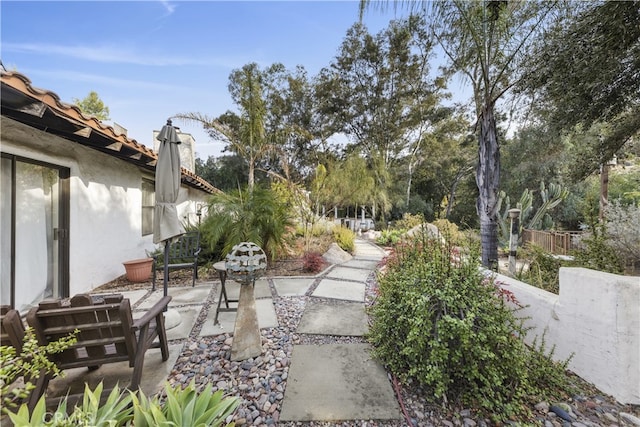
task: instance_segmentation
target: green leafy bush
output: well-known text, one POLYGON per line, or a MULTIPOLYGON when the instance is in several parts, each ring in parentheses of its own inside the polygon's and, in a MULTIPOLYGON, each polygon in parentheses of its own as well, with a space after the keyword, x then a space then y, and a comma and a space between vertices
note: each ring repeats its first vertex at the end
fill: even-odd
POLYGON ((607 236, 606 225, 594 223, 590 229, 591 232, 580 240, 579 249, 573 253, 577 265, 595 270, 618 274, 622 274, 624 270, 624 262, 621 258, 620 253, 611 246, 611 241, 607 236))
POLYGON ((448 242, 452 245, 457 246, 461 246, 466 244, 466 238, 465 234, 461 232, 456 224, 449 221, 443 218, 433 221, 433 225, 437 227, 440 233, 445 239, 448 242))
MULTIPOLYGON (((459 257, 448 247, 424 237, 396 248, 395 257, 389 260, 387 272, 379 278, 379 296, 370 310, 372 321, 369 338, 374 346, 374 354, 396 375, 403 381, 416 381, 431 390, 436 399, 456 401, 482 409, 504 420, 527 412, 523 403, 528 396, 542 393, 533 379, 539 377, 528 372, 532 354, 540 355, 540 351, 529 351, 519 337, 524 334, 523 326, 500 296, 495 285, 481 274, 474 255, 459 257)), ((544 367, 562 372, 562 367, 547 361, 544 367)))
POLYGON ((334 239, 340 248, 352 254, 355 250, 355 233, 351 230, 347 228, 343 227, 336 227, 333 231, 333 235, 334 239))
POLYGON ((544 290, 557 294, 559 293, 559 271, 562 266, 575 266, 575 262, 560 259, 547 252, 541 247, 534 244, 530 244, 518 253, 518 257, 522 259, 528 267, 516 273, 516 277, 521 281, 544 290))
POLYGON ((414 227, 422 224, 425 222, 423 214, 417 214, 405 213, 401 219, 395 222, 394 227, 396 229, 407 231, 414 227))
POLYGON ((37 380, 40 375, 47 374, 54 377, 61 374, 55 363, 49 360, 49 355, 64 351, 77 341, 74 334, 43 346, 39 345, 32 328, 28 327, 25 331, 25 335, 23 339, 23 346, 20 353, 16 353, 16 349, 11 346, 0 346, 0 379, 2 399, 2 411, 6 412, 8 408, 15 408, 18 402, 27 397, 34 388, 33 382, 37 380), (21 376, 25 380, 22 382, 16 382, 21 376))
POLYGON ((401 240, 403 234, 402 230, 393 229, 391 230, 385 230, 381 231, 380 236, 376 239, 376 243, 383 246, 390 245, 394 245, 401 240))
POLYGON ((614 252, 618 255, 621 261, 623 260, 629 265, 636 265, 640 266, 640 202, 630 203, 625 205, 618 200, 615 200, 608 206, 606 214, 606 230, 609 244, 614 252))

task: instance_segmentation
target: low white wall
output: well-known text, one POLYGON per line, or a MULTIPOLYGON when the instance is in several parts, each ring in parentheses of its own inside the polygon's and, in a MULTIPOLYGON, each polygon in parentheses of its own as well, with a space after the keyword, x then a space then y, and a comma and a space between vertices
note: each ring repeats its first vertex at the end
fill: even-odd
POLYGON ((496 280, 502 288, 513 292, 519 303, 526 307, 516 312, 518 316, 527 318, 525 325, 532 327, 526 338, 528 342, 545 334, 547 348, 555 347, 554 357, 558 360, 565 360, 573 354, 568 368, 623 404, 640 404, 640 278, 616 275, 582 268, 560 268, 560 294, 556 295, 503 275, 496 275, 496 280))

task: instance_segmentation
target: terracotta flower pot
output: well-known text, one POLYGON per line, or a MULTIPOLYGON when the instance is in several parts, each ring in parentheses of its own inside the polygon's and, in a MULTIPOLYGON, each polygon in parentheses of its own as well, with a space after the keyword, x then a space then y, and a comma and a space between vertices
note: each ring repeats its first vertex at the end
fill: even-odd
POLYGON ((143 282, 149 280, 152 274, 152 270, 153 258, 144 258, 142 259, 132 260, 123 263, 126 271, 126 276, 129 281, 134 282, 143 282))

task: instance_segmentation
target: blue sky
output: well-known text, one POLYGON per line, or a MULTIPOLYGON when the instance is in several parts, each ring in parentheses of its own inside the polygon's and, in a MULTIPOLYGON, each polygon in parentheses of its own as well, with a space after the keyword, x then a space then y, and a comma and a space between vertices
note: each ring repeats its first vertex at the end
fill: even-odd
MULTIPOLYGON (((128 136, 152 148, 152 132, 159 129, 169 117, 182 112, 198 112, 214 117, 234 107, 227 90, 228 78, 231 71, 251 62, 257 62, 262 68, 279 61, 289 69, 302 64, 311 76, 330 63, 335 56, 348 28, 358 20, 358 1, 111 1, 107 2, 85 1, 4 1, 0 3, 1 29, 0 50, 4 67, 26 75, 35 87, 54 91, 65 103, 86 97, 90 91, 95 91, 110 109, 111 120, 128 129, 128 136)), ((223 143, 211 141, 198 125, 175 122, 183 132, 190 132, 196 140, 196 152, 201 159, 220 154, 223 143)), ((371 9, 365 13, 364 22, 372 33, 378 33, 396 14, 391 6, 387 12, 371 9)), ((407 12, 397 11, 399 17, 407 12)))

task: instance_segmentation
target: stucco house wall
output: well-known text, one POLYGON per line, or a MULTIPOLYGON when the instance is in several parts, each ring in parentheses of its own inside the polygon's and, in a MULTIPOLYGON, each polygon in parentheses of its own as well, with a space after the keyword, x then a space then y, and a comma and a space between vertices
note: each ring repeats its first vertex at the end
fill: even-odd
MULTIPOLYGON (((152 234, 142 236, 142 178, 154 181, 153 172, 141 169, 132 164, 57 136, 43 132, 2 116, 2 152, 70 168, 69 291, 71 295, 91 290, 125 273, 122 261, 146 257, 147 251, 152 252, 155 248, 152 234)), ((198 205, 206 202, 208 193, 183 185, 178 198, 178 212, 181 218, 193 221, 198 205)))

